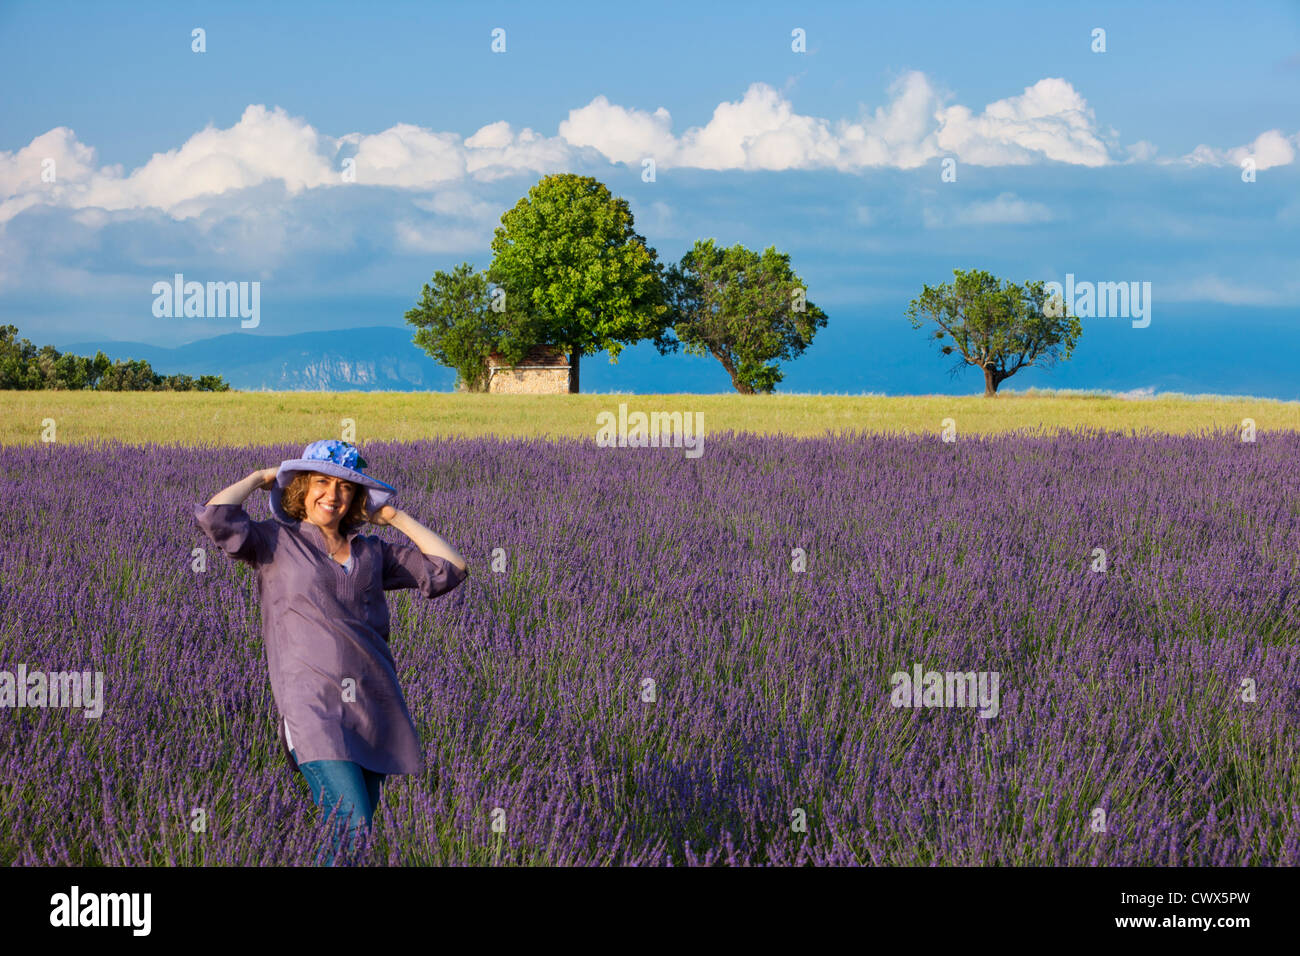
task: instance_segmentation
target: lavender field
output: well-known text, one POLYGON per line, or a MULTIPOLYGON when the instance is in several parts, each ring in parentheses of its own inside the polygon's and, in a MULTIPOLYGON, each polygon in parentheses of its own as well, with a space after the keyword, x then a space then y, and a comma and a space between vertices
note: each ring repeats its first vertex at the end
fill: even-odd
MULTIPOLYGON (((1300 432, 1262 432, 1253 444, 1226 430, 1181 437, 1076 431, 958 439, 851 434, 814 439, 713 432, 699 459, 670 448, 599 448, 591 441, 467 439, 361 445, 374 473, 402 490, 400 506, 453 543, 470 561, 470 579, 434 602, 407 591, 389 592, 393 649, 408 704, 426 749, 428 776, 389 778, 370 841, 349 858, 363 864, 1297 865, 1300 849, 1300 432), (997 715, 966 707, 896 707, 891 674, 920 671, 997 672, 997 715)), ((103 715, 51 707, 0 709, 0 864, 306 865, 328 840, 301 776, 290 775, 277 741, 253 570, 219 551, 194 525, 190 507, 252 471, 299 455, 302 443, 248 448, 53 444, 10 447, 2 467, 10 499, 0 513, 0 669, 103 671, 103 715), (193 570, 195 548, 206 553, 206 571, 193 570)), ((245 502, 254 520, 270 518, 263 490, 245 502)), ((364 532, 405 541, 394 528, 364 532)))

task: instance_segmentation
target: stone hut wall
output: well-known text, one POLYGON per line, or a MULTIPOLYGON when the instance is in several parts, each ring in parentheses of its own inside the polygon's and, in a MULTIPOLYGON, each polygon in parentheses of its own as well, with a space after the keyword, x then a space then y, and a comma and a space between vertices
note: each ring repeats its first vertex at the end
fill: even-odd
POLYGON ((543 346, 533 348, 516 366, 506 365, 503 357, 495 353, 489 356, 489 393, 516 394, 565 394, 569 393, 570 366, 567 355, 562 349, 543 346))

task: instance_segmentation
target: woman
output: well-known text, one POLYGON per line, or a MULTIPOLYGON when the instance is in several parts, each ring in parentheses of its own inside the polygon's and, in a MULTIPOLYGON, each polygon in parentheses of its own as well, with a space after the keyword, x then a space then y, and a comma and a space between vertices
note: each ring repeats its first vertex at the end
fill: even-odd
MULTIPOLYGON (((423 750, 401 692, 388 642, 390 617, 384 591, 413 587, 429 599, 454 589, 468 574, 465 558, 442 538, 393 505, 396 489, 361 472, 367 465, 352 445, 332 439, 310 443, 299 458, 253 473, 193 508, 198 527, 226 552, 256 569, 264 640, 274 700, 281 717, 280 736, 289 760, 306 777, 314 801, 326 812, 337 804, 340 824, 347 817, 349 838, 371 823, 385 775, 424 773, 423 750), (254 488, 271 488, 270 505, 275 520, 252 521, 241 505, 254 488), (394 545, 358 532, 364 522, 395 527, 415 542, 394 545)), ((337 850, 341 831, 336 831, 333 850, 337 850)))

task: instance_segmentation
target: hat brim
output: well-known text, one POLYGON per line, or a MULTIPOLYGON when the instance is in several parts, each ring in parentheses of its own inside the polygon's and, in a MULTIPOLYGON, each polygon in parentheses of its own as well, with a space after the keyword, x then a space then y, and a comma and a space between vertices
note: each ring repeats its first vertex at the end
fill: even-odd
POLYGON ((369 492, 367 517, 372 519, 380 509, 396 500, 397 490, 384 482, 333 462, 310 459, 284 460, 280 466, 270 493, 270 508, 275 518, 287 524, 298 521, 283 510, 281 503, 283 491, 292 481, 296 473, 302 471, 321 473, 344 479, 367 488, 369 492))

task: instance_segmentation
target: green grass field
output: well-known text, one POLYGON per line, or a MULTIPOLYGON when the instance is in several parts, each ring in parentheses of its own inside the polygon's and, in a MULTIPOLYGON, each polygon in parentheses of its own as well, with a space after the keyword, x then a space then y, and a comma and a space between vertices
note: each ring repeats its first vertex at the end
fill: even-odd
POLYGON ((944 418, 953 418, 958 435, 986 434, 1021 429, 1097 428, 1116 431, 1197 432, 1205 429, 1238 428, 1250 417, 1258 430, 1300 430, 1300 403, 1239 397, 1170 395, 1143 399, 1122 399, 1092 394, 1004 393, 991 400, 980 396, 863 396, 779 394, 764 396, 675 394, 479 395, 438 392, 102 392, 0 391, 5 414, 0 419, 0 445, 41 442, 46 420, 53 419, 55 441, 66 442, 116 440, 125 442, 231 446, 306 441, 340 434, 349 418, 354 424, 356 442, 490 435, 507 436, 594 437, 597 415, 626 403, 629 411, 702 412, 705 434, 732 431, 808 436, 840 430, 929 434, 940 432, 944 418))

